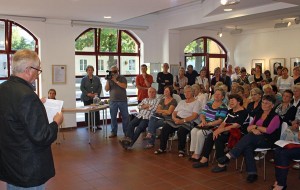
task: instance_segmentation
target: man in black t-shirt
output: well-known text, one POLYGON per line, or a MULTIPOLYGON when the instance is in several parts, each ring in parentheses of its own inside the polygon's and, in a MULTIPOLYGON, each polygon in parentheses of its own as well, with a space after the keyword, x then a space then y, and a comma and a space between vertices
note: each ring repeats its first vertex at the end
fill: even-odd
POLYGON ((194 70, 193 71, 193 67, 192 65, 188 65, 187 70, 185 75, 188 79, 188 83, 187 84, 191 86, 194 84, 195 84, 196 77, 199 76, 198 72, 194 70))
POLYGON ((168 63, 164 63, 163 66, 163 72, 159 72, 157 76, 158 89, 157 94, 158 94, 162 95, 164 92, 164 87, 167 86, 173 85, 173 76, 172 74, 168 72, 169 66, 169 64, 168 63))

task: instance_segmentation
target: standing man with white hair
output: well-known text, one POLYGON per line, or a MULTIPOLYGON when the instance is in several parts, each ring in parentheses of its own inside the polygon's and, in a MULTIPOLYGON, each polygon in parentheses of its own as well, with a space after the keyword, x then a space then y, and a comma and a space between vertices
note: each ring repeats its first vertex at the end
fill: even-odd
POLYGON ((109 91, 110 95, 110 103, 109 101, 111 120, 111 130, 112 128, 111 134, 108 138, 113 138, 117 137, 118 126, 117 119, 117 114, 119 109, 122 117, 122 124, 124 135, 126 132, 129 121, 128 107, 127 96, 126 87, 127 89, 127 82, 126 78, 122 75, 120 75, 117 66, 112 66, 110 71, 112 75, 111 79, 107 79, 105 87, 105 91, 109 91))
POLYGON ((58 126, 63 122, 63 117, 62 113, 58 113, 54 116, 53 121, 49 124, 46 111, 44 106, 40 99, 34 91, 32 84, 37 78, 42 71, 40 65, 40 60, 38 56, 35 52, 28 50, 19 50, 13 55, 12 70, 12 74, 9 79, 0 85, 0 179, 7 182, 7 190, 44 190, 46 182, 55 175, 55 171, 51 148, 51 144, 57 139, 58 126))

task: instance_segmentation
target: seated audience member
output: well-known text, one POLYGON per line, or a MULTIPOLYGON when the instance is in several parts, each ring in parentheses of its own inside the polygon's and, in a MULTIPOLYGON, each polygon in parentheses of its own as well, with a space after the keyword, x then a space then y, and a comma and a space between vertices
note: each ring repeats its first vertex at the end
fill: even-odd
POLYGON ((207 69, 203 68, 200 70, 200 74, 196 79, 196 84, 202 85, 201 84, 204 86, 206 94, 207 93, 209 93, 209 82, 207 77, 206 79, 206 70, 207 69))
POLYGON ((227 69, 225 67, 222 69, 222 73, 221 76, 223 80, 223 84, 227 86, 227 92, 230 92, 231 90, 231 86, 232 82, 230 77, 228 76, 227 76, 226 72, 227 74, 227 69))
POLYGON ((245 98, 246 98, 251 101, 250 92, 251 89, 250 84, 245 84, 241 86, 244 88, 244 94, 245 98))
POLYGON ((260 83, 261 87, 262 87, 267 84, 269 84, 266 79, 263 79, 260 83))
POLYGON ((221 71, 220 67, 216 67, 214 70, 214 77, 212 77, 211 81, 211 85, 210 85, 212 90, 211 94, 215 93, 214 92, 214 89, 217 83, 218 82, 222 82, 222 83, 224 82, 222 77, 221 76, 221 71))
POLYGON ((292 89, 294 84, 294 80, 293 77, 289 76, 288 71, 289 70, 285 67, 283 67, 282 72, 282 76, 278 78, 277 83, 278 91, 282 94, 285 90, 289 89, 290 90, 292 89))
POLYGON ((241 71, 239 70, 241 70, 239 66, 237 66, 234 68, 235 72, 230 76, 232 81, 235 80, 236 80, 240 77, 241 73, 241 71))
POLYGON ((246 108, 247 108, 248 105, 250 101, 249 100, 246 96, 245 98, 245 92, 243 87, 242 86, 238 86, 237 89, 237 94, 241 96, 243 99, 243 107, 246 108))
POLYGON ((169 118, 171 118, 171 115, 177 105, 177 101, 172 97, 173 93, 173 87, 171 86, 166 86, 164 90, 164 96, 160 101, 155 112, 150 118, 148 125, 148 132, 146 138, 148 141, 147 146, 146 144, 145 148, 151 148, 154 146, 156 135, 156 130, 164 125, 164 121, 169 118))
POLYGON ((274 78, 272 82, 275 86, 277 83, 278 78, 282 76, 282 72, 283 66, 279 65, 281 66, 278 66, 276 70, 277 74, 274 78))
POLYGON ((250 84, 249 80, 248 79, 246 70, 243 66, 241 69, 241 75, 237 78, 236 82, 237 80, 237 83, 241 85, 246 84, 250 84))
POLYGON ((56 99, 56 90, 54 89, 49 89, 48 94, 48 99, 56 99))
POLYGON ((225 95, 225 92, 221 89, 216 89, 214 96, 214 100, 208 102, 205 106, 200 115, 200 121, 201 123, 196 127, 191 130, 191 140, 190 151, 194 153, 193 154, 191 158, 195 161, 197 160, 198 161, 200 157, 200 154, 204 145, 205 138, 211 133, 213 132, 213 129, 218 127, 222 122, 225 118, 227 114, 227 105, 225 105, 222 101, 225 95))
POLYGON ((291 122, 295 120, 295 115, 297 111, 297 108, 291 103, 293 95, 293 92, 290 90, 285 90, 283 93, 282 98, 282 102, 276 106, 275 107, 274 109, 277 114, 281 117, 281 121, 284 122, 285 122, 289 125, 291 125, 291 122))
POLYGON ((264 73, 266 78, 265 79, 267 83, 271 83, 272 81, 271 72, 269 70, 265 70, 264 73))
POLYGON ((237 92, 237 86, 239 86, 239 83, 235 81, 232 82, 231 90, 231 94, 236 94, 237 92))
POLYGON ((250 85, 251 89, 256 88, 260 88, 260 86, 254 81, 250 83, 250 85))
POLYGON ((276 100, 275 106, 276 105, 277 105, 281 103, 282 101, 282 95, 279 93, 278 92, 277 86, 275 85, 265 84, 267 85, 264 85, 263 89, 264 95, 271 95, 275 96, 276 100))
POLYGON ((190 131, 194 124, 194 123, 198 124, 199 122, 198 116, 200 108, 200 103, 194 97, 194 91, 192 87, 188 85, 184 88, 184 92, 186 99, 179 102, 179 103, 172 114, 172 120, 166 122, 163 127, 161 132, 160 143, 160 148, 153 153, 157 154, 161 154, 166 152, 167 140, 168 142, 169 135, 177 131, 178 139, 178 143, 179 157, 183 157, 185 155, 185 151, 186 137, 187 135, 190 131))
POLYGON ((261 111, 261 101, 262 95, 263 95, 261 90, 258 88, 253 88, 250 92, 252 100, 253 101, 249 103, 247 107, 248 112, 250 117, 254 118, 255 114, 261 111))
POLYGON ((296 66, 295 68, 294 66, 293 73, 294 84, 300 83, 300 67, 299 66, 296 66))
MULTIPOLYGON (((48 99, 54 99, 55 101, 56 97, 56 90, 54 89, 49 89, 48 93, 48 99)), ((47 99, 47 98, 43 97, 41 99, 42 103, 45 103, 47 99)))
POLYGON ((186 85, 187 85, 188 79, 185 75, 185 71, 183 67, 180 67, 178 73, 179 74, 175 76, 173 80, 174 81, 173 86, 175 90, 176 90, 178 95, 180 95, 181 99, 185 99, 184 95, 184 91, 183 90, 186 85))
MULTIPOLYGON (((280 148, 276 148, 274 153, 275 161, 275 174, 276 180, 273 186, 272 187, 273 190, 277 190, 286 189, 287 187, 287 179, 288 171, 290 167, 290 163, 294 160, 300 160, 300 147, 293 148, 289 149, 288 148, 284 148, 278 147, 280 148)), ((297 139, 294 141, 299 143, 300 141, 300 131, 298 130, 299 126, 298 124, 295 128, 295 134, 297 134, 297 139)))
POLYGON ((200 102, 200 110, 201 108, 200 113, 205 106, 207 102, 208 98, 208 94, 207 94, 205 89, 204 86, 205 85, 199 84, 201 85, 197 84, 193 84, 195 85, 192 85, 193 90, 194 88, 195 93, 194 97, 200 102))
POLYGON ((300 105, 300 83, 297 84, 296 83, 293 87, 293 91, 294 95, 292 102, 293 104, 297 109, 300 105))
POLYGON ((274 143, 279 140, 280 134, 280 130, 281 126, 280 117, 275 113, 274 108, 276 100, 274 96, 268 95, 264 95, 262 99, 262 112, 258 112, 255 116, 253 120, 250 124, 247 129, 248 133, 247 135, 243 136, 233 149, 229 151, 226 155, 218 159, 218 163, 223 165, 229 162, 230 158, 237 159, 240 155, 244 155, 245 159, 247 174, 248 172, 247 182, 252 183, 257 180, 257 174, 256 163, 254 157, 254 150, 257 148, 270 148, 274 147, 274 143))
POLYGON ((262 74, 262 69, 260 65, 256 65, 255 68, 255 74, 253 75, 253 79, 261 88, 261 84, 260 84, 263 79, 265 79, 265 76, 263 72, 262 74))
POLYGON ((138 138, 141 132, 145 131, 146 127, 147 128, 150 117, 155 110, 156 110, 159 100, 156 96, 156 89, 152 87, 151 86, 148 90, 148 98, 143 99, 141 103, 139 104, 138 105, 139 112, 135 117, 134 119, 130 121, 125 135, 126 136, 124 139, 120 140, 120 142, 124 149, 131 149, 133 145, 138 138))
MULTIPOLYGON (((243 100, 241 96, 237 94, 233 94, 229 96, 229 105, 231 109, 228 112, 227 116, 220 126, 212 133, 209 134, 205 140, 205 145, 202 154, 203 156, 199 162, 193 164, 194 168, 204 167, 208 166, 208 162, 209 156, 212 150, 215 144, 216 156, 217 159, 225 155, 224 151, 227 142, 229 148, 232 148, 241 137, 242 135, 247 133, 247 127, 249 123, 249 118, 247 110, 243 106, 243 100), (232 138, 230 143, 229 139, 232 138)), ((217 163, 219 164, 210 171, 216 173, 226 171, 226 165, 221 164, 217 163)))

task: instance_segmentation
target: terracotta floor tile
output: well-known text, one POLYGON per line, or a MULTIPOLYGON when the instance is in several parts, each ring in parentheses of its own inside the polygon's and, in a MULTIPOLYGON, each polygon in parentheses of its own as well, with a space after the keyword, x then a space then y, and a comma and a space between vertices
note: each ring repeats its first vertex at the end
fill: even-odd
MULTIPOLYGON (((267 180, 263 181, 263 170, 261 166, 257 168, 259 177, 257 182, 249 185, 246 181, 247 174, 245 170, 241 173, 235 170, 235 161, 231 161, 226 172, 215 174, 210 171, 215 164, 211 164, 206 168, 196 169, 192 168, 192 162, 188 161, 188 157, 179 158, 177 152, 177 141, 173 143, 172 151, 162 155, 154 155, 154 151, 159 147, 159 140, 157 140, 156 149, 145 150, 143 147, 145 143, 142 139, 138 139, 133 150, 126 151, 118 144, 118 139, 122 137, 122 130, 119 129, 118 138, 115 139, 103 138, 103 131, 98 131, 95 133, 91 134, 91 144, 88 144, 88 131, 84 128, 80 128, 73 130, 68 130, 64 131, 65 140, 61 140, 61 144, 53 144, 52 147, 57 175, 46 183, 46 190, 141 190, 194 190, 216 190, 220 189, 243 190, 263 190, 268 189, 274 183, 274 165, 268 162, 266 163, 267 169, 267 180)), ((299 189, 299 171, 294 170, 290 170, 288 178, 288 183, 289 189, 299 189)), ((0 182, 0 190, 5 190, 7 185, 3 182, 0 182)), ((267 160, 272 157, 272 154, 267 154, 267 160)), ((238 163, 240 166, 241 160, 239 157, 238 163)))

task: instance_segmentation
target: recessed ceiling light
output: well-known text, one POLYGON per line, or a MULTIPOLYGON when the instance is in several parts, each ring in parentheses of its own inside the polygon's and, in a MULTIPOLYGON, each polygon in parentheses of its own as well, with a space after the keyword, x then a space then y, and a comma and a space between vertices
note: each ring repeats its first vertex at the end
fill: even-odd
POLYGON ((230 8, 227 8, 223 10, 226 12, 228 12, 234 10, 230 8))
POLYGON ((113 17, 110 16, 104 16, 105 19, 109 19, 113 17))

